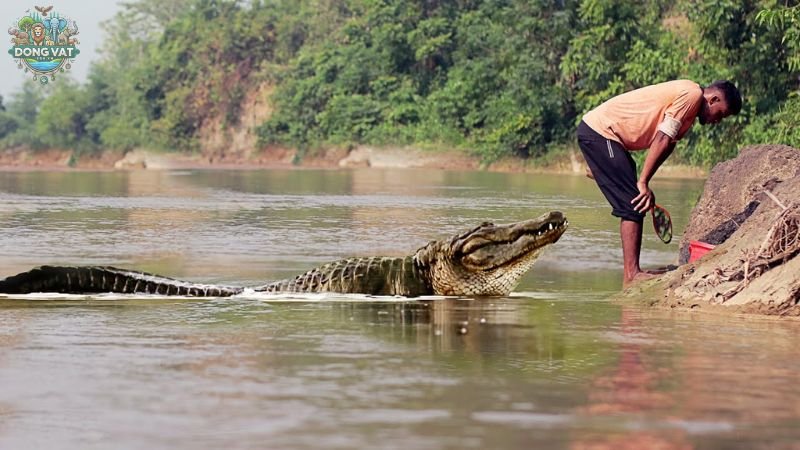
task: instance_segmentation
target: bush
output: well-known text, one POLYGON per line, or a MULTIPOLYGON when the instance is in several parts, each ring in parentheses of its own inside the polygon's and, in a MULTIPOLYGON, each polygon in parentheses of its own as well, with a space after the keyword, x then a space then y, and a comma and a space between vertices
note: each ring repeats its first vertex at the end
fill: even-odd
POLYGON ((646 0, 639 2, 611 0, 496 0, 449 2, 437 0, 340 0, 325 2, 305 0, 238 1, 230 0, 129 1, 109 24, 102 59, 92 67, 89 82, 82 86, 61 81, 44 96, 41 87, 28 82, 0 117, 0 135, 3 145, 66 146, 83 149, 151 147, 188 151, 199 148, 199 131, 208 123, 237 124, 243 102, 250 90, 267 79, 276 84, 271 117, 256 129, 260 145, 277 144, 308 148, 328 143, 347 145, 359 143, 432 145, 470 149, 488 162, 509 155, 542 159, 552 149, 574 141, 574 128, 587 110, 624 91, 675 78, 689 78, 704 84, 723 77, 736 81, 746 98, 742 114, 715 127, 695 127, 672 159, 706 167, 735 154, 740 144, 770 141, 797 144, 800 101, 795 95, 800 58, 800 6, 778 7, 770 0, 646 0))

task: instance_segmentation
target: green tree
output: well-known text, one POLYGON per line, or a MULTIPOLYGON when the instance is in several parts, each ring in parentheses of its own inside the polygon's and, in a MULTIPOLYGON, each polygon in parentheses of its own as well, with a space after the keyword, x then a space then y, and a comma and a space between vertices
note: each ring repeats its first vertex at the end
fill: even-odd
POLYGON ((86 126, 93 114, 93 105, 86 89, 69 80, 61 79, 53 90, 41 103, 37 117, 35 129, 44 145, 57 148, 71 148, 81 151, 91 150, 95 142, 92 135, 87 131, 86 126))
POLYGON ((88 81, 82 85, 66 82, 44 88, 27 82, 0 113, 0 142, 4 146, 68 146, 85 150, 144 147, 189 151, 199 148, 201 129, 237 124, 246 95, 265 83, 274 85, 273 114, 257 131, 262 144, 279 143, 305 149, 326 144, 389 143, 456 147, 479 155, 489 161, 509 155, 540 157, 560 146, 574 145, 574 128, 584 112, 618 93, 674 78, 688 78, 704 84, 723 77, 736 82, 746 97, 743 113, 714 127, 695 127, 678 149, 677 159, 704 167, 734 155, 742 143, 781 142, 800 146, 800 99, 796 96, 800 41, 797 1, 762 0, 647 0, 639 2, 616 0, 184 0, 165 3, 160 0, 134 0, 123 4, 120 13, 107 23, 100 61, 92 66, 88 81))
POLYGON ((11 115, 6 112, 6 108, 3 104, 3 98, 4 97, 0 96, 0 141, 18 128, 19 124, 11 115))
POLYGON ((800 71, 800 5, 795 1, 786 2, 787 6, 779 7, 774 5, 770 8, 760 10, 756 16, 756 21, 762 25, 766 25, 770 28, 782 32, 782 43, 787 51, 787 62, 790 70, 797 72, 800 71))
POLYGON ((548 143, 566 136, 572 109, 562 100, 564 93, 557 84, 559 77, 559 60, 566 50, 572 26, 571 2, 542 1, 532 2, 498 0, 486 2, 433 2, 421 1, 351 2, 355 16, 336 32, 330 45, 306 47, 281 79, 276 97, 277 112, 260 130, 263 142, 280 142, 306 145, 318 142, 380 142, 389 137, 397 142, 437 142, 474 148, 488 160, 510 154, 530 155, 543 153, 548 143))
POLYGON ((796 84, 796 78, 787 62, 789 55, 779 33, 757 19, 757 15, 764 6, 773 1, 704 0, 700 1, 686 1, 682 6, 692 24, 697 53, 690 68, 690 77, 707 82, 723 78, 733 80, 742 91, 744 102, 742 112, 737 116, 727 119, 720 124, 712 127, 699 127, 688 137, 688 145, 682 147, 680 155, 684 160, 692 164, 707 166, 734 156, 743 143, 765 143, 771 141, 771 136, 755 131, 770 121, 769 117, 779 112, 781 107, 796 84))
POLYGON ((781 36, 780 49, 784 55, 790 78, 787 97, 782 102, 780 96, 776 100, 778 104, 770 113, 758 115, 744 130, 745 142, 750 143, 772 142, 788 144, 800 148, 800 91, 797 90, 796 77, 800 69, 800 5, 794 2, 787 2, 783 7, 772 4, 759 11, 756 17, 756 22, 781 36))
POLYGON ((40 105, 44 97, 44 92, 39 85, 30 82, 24 82, 20 91, 13 93, 8 103, 4 114, 6 118, 4 127, 7 132, 2 138, 2 145, 8 147, 26 146, 35 149, 40 149, 43 145, 35 129, 40 105))
POLYGON ((679 75, 681 66, 680 49, 670 31, 662 28, 661 21, 670 2, 655 0, 632 2, 621 0, 582 0, 579 7, 578 33, 571 41, 561 64, 562 79, 571 89, 578 112, 585 112, 617 94, 649 84, 670 79, 679 75))

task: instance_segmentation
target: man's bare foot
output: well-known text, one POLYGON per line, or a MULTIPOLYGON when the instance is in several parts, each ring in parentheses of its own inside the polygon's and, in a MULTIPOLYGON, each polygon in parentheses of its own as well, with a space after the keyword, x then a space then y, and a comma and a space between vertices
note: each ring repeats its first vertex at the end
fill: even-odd
POLYGON ((586 174, 585 172, 586 177, 591 178, 589 179, 594 179, 594 176, 590 168, 588 166, 586 169, 586 174))
POLYGON ((645 271, 642 271, 635 274, 632 279, 627 279, 623 280, 623 287, 626 288, 634 284, 650 279, 656 278, 659 275, 645 271))

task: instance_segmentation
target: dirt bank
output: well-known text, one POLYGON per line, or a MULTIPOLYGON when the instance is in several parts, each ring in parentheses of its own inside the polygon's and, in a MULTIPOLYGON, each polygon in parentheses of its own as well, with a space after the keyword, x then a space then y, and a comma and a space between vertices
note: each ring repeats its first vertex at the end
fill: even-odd
POLYGON ((709 237, 719 241, 715 249, 698 260, 684 265, 658 278, 635 286, 625 291, 621 296, 656 306, 681 309, 697 309, 716 312, 800 317, 800 210, 800 150, 784 146, 754 146, 742 150, 738 158, 716 166, 707 181, 702 198, 693 212, 684 240, 709 237))
POLYGON ((731 235, 754 211, 764 198, 763 191, 774 189, 776 185, 793 177, 800 172, 800 159, 797 149, 783 145, 761 145, 744 148, 737 158, 716 165, 712 170, 707 181, 703 195, 694 208, 680 243, 680 264, 687 263, 689 256, 689 241, 696 240, 715 245, 725 242, 731 235))
MULTIPOLYGON (((479 158, 462 151, 428 150, 410 147, 384 146, 358 146, 350 149, 330 147, 301 157, 295 149, 273 147, 257 151, 239 152, 204 152, 192 155, 151 151, 138 149, 125 153, 118 151, 107 151, 96 154, 74 157, 72 151, 55 149, 42 151, 33 151, 18 149, 0 151, 0 171, 60 170, 157 170, 198 169, 242 169, 279 168, 295 169, 312 168, 358 168, 362 167, 403 169, 408 168, 427 168, 447 170, 485 170, 497 172, 585 174, 585 164, 578 151, 565 152, 545 162, 528 160, 520 158, 505 158, 485 166, 479 158)), ((666 165, 659 170, 658 177, 698 178, 708 175, 703 169, 681 165, 666 165)))

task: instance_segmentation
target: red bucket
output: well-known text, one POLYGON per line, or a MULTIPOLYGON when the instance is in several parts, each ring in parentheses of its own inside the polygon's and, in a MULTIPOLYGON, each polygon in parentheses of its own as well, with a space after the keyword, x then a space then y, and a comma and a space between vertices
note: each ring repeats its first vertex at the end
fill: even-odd
POLYGON ((690 241, 689 250, 689 262, 692 262, 700 258, 704 255, 711 250, 715 248, 715 245, 709 244, 699 241, 694 240, 690 241))

